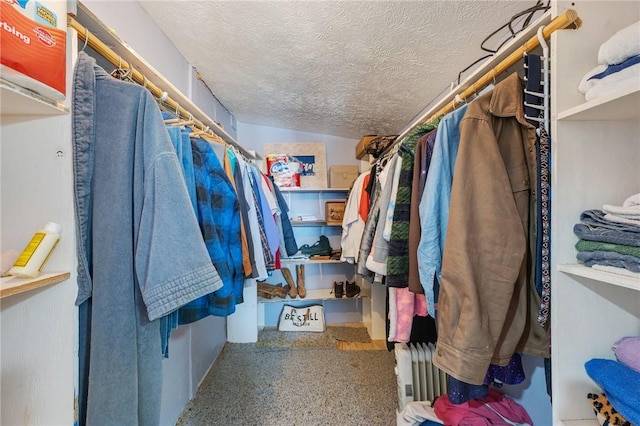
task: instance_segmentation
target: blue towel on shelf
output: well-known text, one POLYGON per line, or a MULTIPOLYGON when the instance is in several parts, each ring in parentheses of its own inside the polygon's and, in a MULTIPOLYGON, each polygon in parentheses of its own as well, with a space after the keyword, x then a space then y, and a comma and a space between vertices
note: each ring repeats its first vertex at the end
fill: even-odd
POLYGON ((620 362, 606 359, 593 359, 585 363, 585 368, 588 374, 603 390, 612 406, 627 420, 636 425, 640 425, 640 373, 637 372, 620 362))

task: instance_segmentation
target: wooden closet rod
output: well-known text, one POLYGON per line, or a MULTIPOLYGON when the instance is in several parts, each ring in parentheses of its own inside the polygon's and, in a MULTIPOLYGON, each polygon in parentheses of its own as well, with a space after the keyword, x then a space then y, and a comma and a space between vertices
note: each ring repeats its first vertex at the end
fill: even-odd
POLYGON ((247 158, 256 160, 256 156, 245 149, 220 127, 196 107, 196 114, 193 114, 188 110, 183 107, 163 90, 153 83, 143 74, 137 70, 133 66, 114 51, 95 35, 90 33, 88 29, 77 21, 73 16, 68 16, 67 22, 67 26, 76 30, 79 39, 84 42, 113 65, 125 71, 131 70, 131 74, 129 78, 148 89, 158 101, 166 105, 170 111, 174 111, 179 117, 194 122, 188 127, 194 127, 213 137, 212 139, 219 143, 231 145, 239 151, 247 158), (206 125, 203 120, 210 122, 210 125, 206 125))
MULTIPOLYGON (((533 35, 531 38, 483 75, 472 84, 462 91, 457 93, 455 89, 445 97, 419 119, 417 123, 411 126, 400 134, 396 139, 394 145, 401 142, 402 138, 421 124, 432 122, 454 110, 458 104, 456 102, 457 97, 463 102, 467 100, 472 95, 476 94, 490 83, 494 82, 497 76, 504 72, 523 58, 524 54, 533 50, 540 45, 537 35, 533 35), (430 112, 436 108, 442 105, 434 114, 430 112), (429 116, 428 120, 424 119, 429 116)), ((575 10, 569 9, 562 14, 553 19, 549 24, 543 27, 542 33, 545 39, 548 39, 552 33, 558 30, 568 28, 578 29, 581 26, 582 22, 575 10)), ((458 86, 458 91, 463 86, 469 82, 464 82, 458 86)), ((385 152, 392 148, 391 145, 385 152)))

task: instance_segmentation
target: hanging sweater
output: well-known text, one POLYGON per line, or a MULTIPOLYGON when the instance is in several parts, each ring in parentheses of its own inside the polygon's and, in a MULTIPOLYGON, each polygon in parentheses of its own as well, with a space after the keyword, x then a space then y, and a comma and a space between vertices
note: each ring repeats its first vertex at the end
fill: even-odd
POLYGON ((409 261, 408 249, 411 194, 415 147, 420 137, 434 129, 436 125, 429 123, 418 127, 403 139, 399 152, 402 162, 398 187, 389 247, 389 254, 387 264, 387 285, 391 287, 408 287, 409 261))
POLYGON ((411 292, 419 294, 424 294, 424 290, 420 282, 417 251, 420 240, 421 231, 420 224, 419 207, 431 160, 434 146, 437 129, 434 130, 422 136, 417 143, 413 172, 409 227, 410 227, 409 244, 409 267, 408 286, 411 292))

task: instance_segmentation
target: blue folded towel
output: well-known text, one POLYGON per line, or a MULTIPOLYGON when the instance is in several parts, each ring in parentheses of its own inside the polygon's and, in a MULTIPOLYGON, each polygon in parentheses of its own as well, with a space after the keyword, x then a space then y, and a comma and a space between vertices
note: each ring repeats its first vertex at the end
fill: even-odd
POLYGON ((593 359, 585 363, 585 368, 588 374, 603 390, 613 407, 627 420, 636 425, 640 425, 640 373, 637 372, 620 362, 606 359, 593 359))

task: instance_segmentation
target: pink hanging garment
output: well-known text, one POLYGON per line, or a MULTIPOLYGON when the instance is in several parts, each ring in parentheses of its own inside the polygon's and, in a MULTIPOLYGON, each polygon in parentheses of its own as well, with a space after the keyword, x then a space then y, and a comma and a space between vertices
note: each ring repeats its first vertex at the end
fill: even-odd
POLYGON ((434 406, 435 414, 448 426, 532 426, 533 423, 525 409, 512 399, 490 388, 488 397, 479 399, 473 399, 461 404, 456 405, 451 403, 447 395, 443 395, 436 399, 434 406))
POLYGON ((396 306, 397 314, 396 335, 395 342, 408 343, 411 333, 415 308, 415 293, 410 292, 408 288, 396 288, 396 306))

